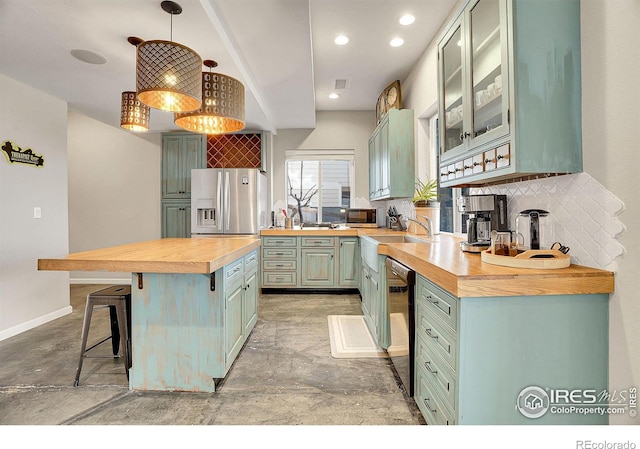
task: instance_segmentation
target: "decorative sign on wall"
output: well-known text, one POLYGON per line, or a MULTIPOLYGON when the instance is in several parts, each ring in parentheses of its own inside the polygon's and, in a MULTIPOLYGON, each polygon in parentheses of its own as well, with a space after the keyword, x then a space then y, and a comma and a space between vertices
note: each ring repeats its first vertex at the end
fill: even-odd
POLYGON ((44 159, 43 155, 36 155, 30 148, 24 149, 21 148, 9 141, 2 142, 1 148, 10 164, 17 163, 30 165, 38 167, 44 167, 44 159))

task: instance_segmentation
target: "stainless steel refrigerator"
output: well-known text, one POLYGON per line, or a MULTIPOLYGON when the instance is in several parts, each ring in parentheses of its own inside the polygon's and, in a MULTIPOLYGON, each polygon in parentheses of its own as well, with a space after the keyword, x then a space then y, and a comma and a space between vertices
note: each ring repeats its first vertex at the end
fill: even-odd
POLYGON ((192 237, 197 237, 223 235, 243 235, 258 234, 260 230, 267 227, 267 189, 266 176, 257 169, 209 169, 192 169, 191 174, 191 231, 192 237))

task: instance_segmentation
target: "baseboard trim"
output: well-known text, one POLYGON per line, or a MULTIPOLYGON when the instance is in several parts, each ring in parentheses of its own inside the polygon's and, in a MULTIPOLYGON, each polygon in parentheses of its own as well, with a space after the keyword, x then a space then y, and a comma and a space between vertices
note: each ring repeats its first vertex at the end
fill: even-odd
POLYGON ((36 318, 0 332, 0 341, 4 340, 24 332, 61 317, 72 313, 73 308, 69 305, 47 314, 36 318))

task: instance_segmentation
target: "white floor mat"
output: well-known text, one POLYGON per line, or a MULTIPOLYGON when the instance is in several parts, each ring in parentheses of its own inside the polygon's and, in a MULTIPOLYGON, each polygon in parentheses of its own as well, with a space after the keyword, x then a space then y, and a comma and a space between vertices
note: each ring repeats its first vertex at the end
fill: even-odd
POLYGON ((337 358, 370 358, 387 357, 387 352, 378 347, 370 333, 367 327, 363 316, 357 315, 328 315, 328 322, 332 357, 337 358))

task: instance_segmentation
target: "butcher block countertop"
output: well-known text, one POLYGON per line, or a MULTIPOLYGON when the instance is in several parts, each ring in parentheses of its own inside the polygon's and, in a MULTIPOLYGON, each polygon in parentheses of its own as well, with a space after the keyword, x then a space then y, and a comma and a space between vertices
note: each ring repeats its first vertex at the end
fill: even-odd
POLYGON ((235 238, 177 238, 153 240, 93 250, 74 253, 58 258, 38 259, 38 270, 71 271, 99 271, 153 273, 186 273, 209 274, 260 246, 260 242, 258 238, 248 236, 235 238))
MULTIPOLYGON (((588 294, 606 294, 614 291, 614 272, 572 264, 568 267, 559 269, 529 269, 505 267, 481 262, 481 254, 464 252, 459 249, 461 239, 447 234, 438 234, 431 242, 421 243, 378 243, 378 253, 389 256, 410 267, 415 271, 457 297, 533 296, 541 295, 588 294)), ((398 235, 404 233, 385 229, 347 228, 349 229, 321 230, 271 229, 262 231, 260 235, 326 235, 335 236, 398 235)), ((419 235, 414 237, 425 238, 419 235)))

